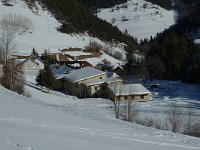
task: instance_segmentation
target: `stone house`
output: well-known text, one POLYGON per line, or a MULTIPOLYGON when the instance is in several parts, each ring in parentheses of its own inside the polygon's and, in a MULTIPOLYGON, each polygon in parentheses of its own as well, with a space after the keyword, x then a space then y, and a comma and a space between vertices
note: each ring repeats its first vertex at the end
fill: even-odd
POLYGON ((91 67, 86 67, 84 68, 83 68, 71 71, 69 74, 64 75, 63 80, 64 78, 64 87, 66 88, 67 92, 73 95, 75 95, 79 97, 85 97, 86 93, 85 95, 86 90, 84 85, 83 84, 88 81, 96 81, 102 79, 106 79, 107 77, 107 73, 93 68, 91 67))
POLYGON ((108 86, 107 93, 108 98, 112 100, 113 101, 118 101, 122 102, 122 103, 127 101, 127 100, 143 102, 151 100, 150 99, 150 91, 143 86, 144 85, 138 84, 121 84, 123 85, 113 86, 108 86))
POLYGON ((31 70, 39 70, 44 68, 44 64, 43 64, 42 60, 41 60, 38 58, 33 59, 29 58, 27 59, 26 59, 19 63, 18 66, 19 66, 23 69, 22 70, 26 71, 31 70))
POLYGON ((120 85, 124 82, 122 80, 116 77, 108 77, 110 78, 106 78, 97 80, 92 80, 86 81, 82 84, 82 88, 86 90, 85 93, 86 95, 84 96, 91 97, 103 97, 101 98, 105 97, 103 92, 106 88, 108 86, 112 86, 110 85, 115 86, 120 85))

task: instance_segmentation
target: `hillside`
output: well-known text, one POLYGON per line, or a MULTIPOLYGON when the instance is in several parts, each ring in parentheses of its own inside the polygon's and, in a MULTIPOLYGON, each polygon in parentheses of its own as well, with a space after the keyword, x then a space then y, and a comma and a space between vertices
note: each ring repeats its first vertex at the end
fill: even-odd
POLYGON ((171 10, 172 8, 172 0, 145 0, 154 4, 160 5, 159 6, 168 10, 171 10))
POLYGON ((137 42, 133 38, 122 33, 118 28, 114 27, 110 24, 105 21, 102 20, 97 17, 90 11, 80 3, 76 0, 73 1, 69 0, 41 0, 42 4, 44 4, 49 11, 54 14, 55 18, 61 22, 62 22, 62 24, 59 28, 59 32, 60 31, 64 33, 87 33, 104 41, 110 42, 112 41, 121 42, 132 45, 136 48, 138 48, 138 46, 137 42))
MULTIPOLYGON (((43 53, 45 49, 49 50, 52 53, 60 53, 60 50, 67 48, 83 48, 89 45, 90 42, 96 42, 106 47, 112 47, 112 51, 118 51, 122 52, 124 57, 123 47, 119 47, 121 43, 116 44, 112 45, 95 37, 90 36, 87 34, 80 33, 68 34, 59 32, 58 29, 62 24, 55 19, 54 15, 45 9, 43 9, 41 5, 36 2, 34 6, 30 10, 30 6, 27 6, 27 4, 20 0, 16 0, 13 4, 13 6, 6 6, 0 3, 0 20, 6 15, 16 15, 22 18, 26 17, 30 19, 32 26, 28 31, 24 30, 19 30, 16 35, 14 41, 16 44, 16 48, 15 53, 28 55, 32 52, 33 46, 39 54, 43 53)), ((110 56, 104 53, 99 57, 91 58, 87 60, 92 64, 95 65, 103 59, 107 59, 111 61, 115 65, 122 62, 121 61, 110 56)), ((85 53, 81 53, 77 51, 72 55, 78 56, 85 53)))
POLYGON ((0 130, 1 134, 0 141, 1 148, 5 150, 17 149, 22 150, 22 149, 29 150, 42 150, 46 149, 51 150, 59 149, 60 150, 68 149, 85 150, 91 149, 100 150, 104 149, 127 150, 135 149, 140 150, 152 150, 157 149, 168 150, 199 149, 199 138, 190 137, 165 131, 161 131, 154 129, 144 127, 115 119, 112 108, 112 103, 109 101, 101 99, 89 99, 81 100, 77 99, 57 93, 48 94, 37 90, 32 87, 27 87, 33 98, 27 98, 16 94, 7 90, 0 86, 0 130))
POLYGON ((173 10, 169 11, 158 6, 154 4, 140 0, 131 0, 126 3, 114 6, 115 7, 104 9, 99 9, 98 17, 104 19, 109 22, 114 26, 118 27, 121 31, 134 37, 139 41, 144 39, 145 38, 150 39, 150 36, 155 37, 157 33, 163 32, 166 29, 175 24, 176 14, 173 10))
POLYGON ((115 6, 115 5, 127 2, 127 0, 91 0, 93 1, 89 0, 79 0, 82 4, 89 8, 93 10, 95 9, 96 10, 98 8, 109 8, 115 6))

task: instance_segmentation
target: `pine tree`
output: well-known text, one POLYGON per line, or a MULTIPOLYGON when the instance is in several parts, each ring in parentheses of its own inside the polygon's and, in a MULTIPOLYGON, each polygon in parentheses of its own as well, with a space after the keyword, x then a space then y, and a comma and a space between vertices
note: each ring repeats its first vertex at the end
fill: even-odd
POLYGON ((33 46, 32 53, 33 57, 36 57, 34 58, 38 57, 38 53, 36 51, 34 47, 33 46))
POLYGON ((51 71, 50 67, 48 63, 46 63, 44 67, 44 69, 40 70, 38 76, 36 78, 36 82, 40 85, 45 87, 49 89, 53 89, 54 85, 53 87, 55 81, 55 77, 54 77, 52 72, 51 71))

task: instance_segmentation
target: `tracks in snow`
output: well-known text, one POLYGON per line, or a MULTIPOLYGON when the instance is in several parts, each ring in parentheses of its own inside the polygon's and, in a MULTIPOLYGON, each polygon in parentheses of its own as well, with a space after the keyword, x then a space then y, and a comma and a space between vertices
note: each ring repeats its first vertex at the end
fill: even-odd
MULTIPOLYGON (((93 136, 101 136, 118 140, 130 141, 143 143, 146 144, 160 145, 170 147, 174 147, 188 149, 199 149, 199 147, 192 146, 188 146, 181 144, 179 145, 171 143, 154 141, 146 140, 144 138, 143 140, 144 136, 136 134, 132 135, 123 134, 119 133, 108 132, 108 131, 97 130, 86 128, 77 127, 59 124, 52 123, 46 122, 41 122, 33 120, 23 119, 15 118, 8 116, 0 116, 0 121, 13 123, 14 124, 22 124, 22 125, 38 127, 45 128, 49 128, 53 130, 60 130, 77 133, 85 134, 93 136)), ((12 142, 7 142, 5 143, 10 144, 21 148, 27 150, 34 150, 33 148, 25 146, 22 144, 16 144, 12 142)), ((184 141, 183 142, 184 144, 184 141)))

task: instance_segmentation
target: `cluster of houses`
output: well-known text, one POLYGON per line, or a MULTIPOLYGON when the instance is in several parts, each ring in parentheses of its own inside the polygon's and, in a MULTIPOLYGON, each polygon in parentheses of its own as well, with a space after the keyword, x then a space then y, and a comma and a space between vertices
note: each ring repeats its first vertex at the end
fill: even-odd
POLYGON ((123 101, 131 100, 142 101, 148 101, 149 99, 150 91, 146 89, 143 85, 139 84, 125 84, 121 78, 113 76, 109 76, 109 73, 96 69, 92 67, 86 67, 80 69, 74 70, 67 74, 63 75, 62 79, 63 79, 64 83, 66 86, 67 91, 71 94, 73 94, 79 97, 95 97, 106 98, 110 99, 114 101, 116 100, 123 101))
MULTIPOLYGON (((117 100, 122 101, 132 100, 139 101, 148 101, 150 98, 150 91, 145 88, 142 84, 129 84, 124 81, 123 78, 126 74, 126 70, 121 66, 117 67, 111 71, 109 68, 113 66, 107 60, 103 60, 95 66, 86 61, 72 61, 64 59, 61 60, 59 56, 56 56, 57 62, 50 65, 53 74, 57 80, 61 80, 63 85, 65 88, 67 93, 82 98, 90 97, 103 98, 107 98, 113 101, 117 100)), ((19 63, 24 71, 30 70, 36 70, 43 69, 44 65, 42 60, 37 57, 33 59, 34 58, 30 58, 30 57, 19 63)))

